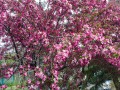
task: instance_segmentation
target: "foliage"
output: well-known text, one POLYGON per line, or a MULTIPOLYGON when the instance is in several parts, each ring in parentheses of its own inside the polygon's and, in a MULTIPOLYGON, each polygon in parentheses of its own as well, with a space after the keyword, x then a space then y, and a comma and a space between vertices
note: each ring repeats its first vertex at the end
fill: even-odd
POLYGON ((100 87, 104 85, 102 84, 109 80, 112 80, 112 76, 108 71, 103 68, 101 68, 101 67, 96 65, 92 65, 92 66, 85 67, 88 68, 84 70, 84 74, 86 75, 86 79, 83 81, 87 83, 83 84, 81 84, 81 88, 84 90, 85 90, 86 87, 90 87, 89 86, 91 83, 93 85, 91 89, 89 90, 98 90, 99 88, 100 87))

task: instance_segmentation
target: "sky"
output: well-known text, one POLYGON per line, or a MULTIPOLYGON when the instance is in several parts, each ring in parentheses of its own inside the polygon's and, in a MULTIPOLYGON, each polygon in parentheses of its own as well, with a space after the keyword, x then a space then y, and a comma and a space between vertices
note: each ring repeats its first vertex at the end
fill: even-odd
POLYGON ((42 2, 47 0, 34 0, 37 2, 42 1, 42 2))

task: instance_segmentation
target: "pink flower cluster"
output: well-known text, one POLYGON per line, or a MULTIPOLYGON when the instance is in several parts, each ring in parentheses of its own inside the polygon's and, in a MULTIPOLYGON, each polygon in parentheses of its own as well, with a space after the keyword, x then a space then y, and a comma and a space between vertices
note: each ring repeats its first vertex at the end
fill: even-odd
POLYGON ((35 69, 35 76, 43 81, 41 82, 44 83, 47 77, 46 76, 43 72, 41 68, 37 67, 35 69))
POLYGON ((13 72, 13 68, 9 68, 8 68, 6 73, 5 71, 5 78, 10 78, 13 74, 14 70, 13 72))

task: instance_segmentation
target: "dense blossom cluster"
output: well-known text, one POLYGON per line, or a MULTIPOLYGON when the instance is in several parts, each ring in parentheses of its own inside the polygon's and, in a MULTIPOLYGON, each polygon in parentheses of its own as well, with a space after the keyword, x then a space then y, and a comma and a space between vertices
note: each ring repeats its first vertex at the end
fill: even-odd
MULTIPOLYGON (((37 4, 34 0, 0 0, 0 36, 3 42, 5 43, 3 47, 0 47, 0 59, 3 59, 5 54, 8 52, 15 51, 15 60, 18 65, 17 71, 12 68, 8 69, 7 76, 8 77, 15 73, 19 72, 25 77, 30 77, 27 81, 28 87, 32 90, 38 88, 49 88, 53 90, 60 90, 66 87, 65 83, 75 76, 77 78, 72 86, 72 80, 71 82, 71 90, 77 87, 76 83, 80 82, 83 76, 80 73, 80 68, 88 65, 91 60, 104 58, 105 60, 119 68, 120 68, 120 14, 120 9, 118 5, 114 6, 110 4, 107 4, 106 0, 47 0, 47 9, 44 9, 44 7, 41 3, 37 4), (32 77, 28 75, 28 72, 34 70, 32 77), (37 62, 36 66, 30 64, 35 61, 37 62), (99 54, 100 58, 97 57, 99 54)), ((5 86, 1 86, 4 88, 5 86)))

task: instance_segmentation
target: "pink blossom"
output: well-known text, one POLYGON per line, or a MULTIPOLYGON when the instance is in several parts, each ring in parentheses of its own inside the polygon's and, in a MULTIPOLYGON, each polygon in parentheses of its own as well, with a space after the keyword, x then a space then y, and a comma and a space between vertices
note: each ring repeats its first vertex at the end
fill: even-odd
POLYGON ((43 46, 47 47, 49 44, 49 39, 45 38, 44 40, 43 38, 43 46))
POLYGON ((52 86, 52 90, 60 90, 60 87, 55 83, 53 83, 52 86))
POLYGON ((36 84, 37 86, 40 85, 40 81, 36 81, 36 84))
POLYGON ((18 67, 21 69, 25 68, 21 65, 18 67))
POLYGON ((31 79, 29 79, 27 80, 28 84, 31 84, 31 79))
POLYGON ((7 69, 11 72, 13 72, 13 68, 11 68, 7 69))
POLYGON ((32 61, 32 58, 30 56, 26 56, 26 58, 27 60, 32 61))
POLYGON ((2 63, 2 67, 4 67, 8 65, 6 63, 2 63))
POLYGON ((8 87, 6 85, 2 85, 1 88, 4 89, 8 87))
POLYGON ((54 47, 56 50, 60 50, 62 48, 62 44, 61 43, 59 44, 55 44, 54 47))
POLYGON ((27 72, 24 72, 23 75, 26 76, 27 76, 27 72))
POLYGON ((43 83, 46 79, 46 76, 41 72, 37 72, 36 71, 35 76, 42 79, 43 81, 43 83))
POLYGON ((108 48, 112 51, 110 52, 114 52, 115 53, 116 52, 115 48, 114 48, 111 46, 108 48))

